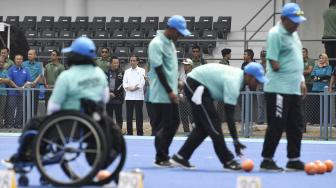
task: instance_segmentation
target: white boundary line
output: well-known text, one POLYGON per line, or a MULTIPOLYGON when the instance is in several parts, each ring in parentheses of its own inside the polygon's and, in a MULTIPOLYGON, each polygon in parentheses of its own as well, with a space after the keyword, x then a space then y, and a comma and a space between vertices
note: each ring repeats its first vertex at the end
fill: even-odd
MULTIPOLYGON (((336 141, 323 141, 307 140, 303 140, 302 143, 305 144, 319 144, 332 145, 336 145, 336 141)), ((152 136, 126 136, 124 137, 128 140, 154 140, 154 137, 152 136)), ((263 140, 265 139, 259 138, 240 138, 241 143, 242 142, 255 143, 263 143, 263 140)), ((0 133, 0 138, 3 137, 17 137, 21 135, 21 133, 0 133)), ((181 141, 185 141, 187 137, 183 136, 178 136, 173 138, 175 139, 173 140, 181 141)), ((225 141, 228 142, 232 142, 232 138, 225 138, 225 141)), ((286 139, 282 139, 281 138, 280 143, 287 143, 287 141, 286 139)), ((207 141, 211 141, 209 137, 208 137, 204 140, 207 141)))

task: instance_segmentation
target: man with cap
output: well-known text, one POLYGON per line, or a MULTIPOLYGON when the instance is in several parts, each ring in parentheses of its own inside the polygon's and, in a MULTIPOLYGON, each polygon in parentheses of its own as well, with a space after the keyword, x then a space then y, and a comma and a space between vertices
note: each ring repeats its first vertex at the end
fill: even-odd
POLYGON ((193 62, 191 59, 187 58, 182 61, 183 67, 184 72, 181 73, 179 77, 179 97, 180 101, 179 102, 179 106, 180 118, 182 123, 183 129, 185 133, 189 133, 190 132, 190 128, 189 127, 192 122, 193 124, 193 116, 192 116, 190 103, 187 99, 183 90, 183 84, 186 80, 187 76, 187 74, 191 72, 193 68, 193 62))
POLYGON ((221 50, 222 55, 223 59, 219 61, 220 64, 229 65, 230 65, 229 59, 230 61, 231 57, 231 49, 227 48, 225 48, 221 50))
POLYGON ((174 42, 181 36, 185 36, 190 35, 190 31, 186 27, 186 22, 183 16, 175 15, 170 17, 167 23, 167 28, 163 31, 158 31, 156 37, 149 43, 148 51, 150 66, 149 70, 151 73, 151 83, 149 89, 149 102, 151 102, 153 111, 151 119, 153 126, 159 128, 155 134, 155 143, 156 155, 154 165, 158 167, 170 167, 172 166, 169 160, 169 147, 175 134, 179 124, 178 107, 178 99, 177 95, 178 85, 178 66, 176 50, 174 42))
POLYGON ((296 31, 299 25, 306 20, 298 4, 294 3, 286 3, 282 9, 281 17, 281 21, 269 31, 267 39, 267 52, 266 56, 267 62, 267 72, 266 76, 270 81, 264 84, 264 89, 266 101, 268 126, 266 132, 262 152, 263 160, 260 165, 261 170, 272 171, 283 171, 283 168, 277 166, 273 159, 277 146, 284 130, 286 131, 286 137, 288 142, 287 151, 288 162, 286 168, 293 170, 304 170, 304 164, 300 159, 300 153, 303 127, 301 109, 301 95, 306 95, 306 87, 303 75, 303 68, 304 66, 302 54, 302 44, 296 31))
POLYGON ((220 64, 213 63, 204 65, 196 68, 190 73, 188 75, 184 88, 185 93, 188 99, 191 103, 192 112, 194 117, 195 127, 191 132, 181 149, 172 157, 171 161, 174 165, 189 169, 195 168, 189 162, 190 157, 195 150, 203 141, 208 135, 211 139, 217 156, 225 169, 234 170, 240 170, 241 168, 240 164, 235 160, 233 155, 226 145, 221 127, 221 121, 214 105, 214 100, 219 101, 223 101, 225 105, 225 112, 230 133, 234 143, 235 151, 238 156, 242 155, 241 150, 245 148, 245 146, 239 142, 234 120, 234 111, 241 88, 244 85, 248 85, 251 90, 255 90, 258 83, 265 83, 267 80, 264 75, 264 71, 262 67, 259 63, 251 62, 244 69, 244 71, 238 68, 220 64))

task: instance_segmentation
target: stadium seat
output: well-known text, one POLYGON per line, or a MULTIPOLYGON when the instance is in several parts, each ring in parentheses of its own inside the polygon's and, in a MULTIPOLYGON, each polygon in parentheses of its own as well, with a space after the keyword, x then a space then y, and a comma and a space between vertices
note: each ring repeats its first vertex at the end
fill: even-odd
POLYGON ((25 36, 27 40, 29 46, 40 45, 36 42, 36 38, 38 37, 38 34, 36 30, 28 30, 26 31, 25 32, 25 36))
POLYGON ((73 21, 71 25, 73 32, 74 30, 77 34, 80 31, 87 31, 88 29, 89 21, 89 17, 85 16, 84 17, 82 16, 78 17, 77 16, 74 23, 73 21))
POLYGON ((67 30, 67 31, 71 30, 71 17, 67 16, 60 16, 58 19, 58 21, 54 23, 54 26, 58 32, 61 32, 63 30, 67 30))
POLYGON ((3 22, 3 16, 0 16, 0 22, 3 22))
POLYGON ((195 24, 195 30, 199 31, 200 36, 204 35, 203 34, 203 31, 206 30, 213 30, 213 17, 211 16, 202 16, 198 19, 200 20, 195 24))
POLYGON ((37 30, 39 31, 48 30, 52 30, 54 27, 54 19, 56 19, 52 16, 42 16, 41 21, 39 22, 37 22, 37 30))
POLYGON ((170 17, 165 16, 162 22, 159 22, 159 28, 160 30, 164 30, 166 27, 168 20, 170 17))
POLYGON ((125 40, 127 37, 126 32, 122 30, 115 30, 111 36, 110 34, 110 38, 114 39, 118 39, 116 40, 108 41, 108 47, 112 47, 110 48, 115 49, 117 47, 124 47, 125 45, 125 40))
POLYGON ((202 41, 198 42, 198 44, 202 49, 203 53, 207 54, 211 54, 214 47, 215 49, 216 45, 216 41, 213 40, 217 39, 217 33, 216 31, 212 31, 206 30, 204 31, 203 32, 203 33, 201 37, 203 39, 209 39, 209 41, 202 41))
POLYGON ((144 33, 141 31, 137 30, 133 30, 130 34, 129 38, 132 39, 138 39, 136 40, 130 40, 126 41, 126 46, 130 47, 131 51, 134 47, 142 47, 143 43, 143 40, 140 39, 144 39, 144 33))
POLYGON ((6 19, 6 23, 11 25, 12 26, 19 27, 19 16, 7 16, 6 19))
POLYGON ((111 17, 111 18, 110 22, 106 23, 106 30, 110 32, 111 33, 112 33, 117 30, 123 30, 124 22, 124 17, 111 17))
POLYGON ((128 47, 118 47, 114 50, 114 54, 113 55, 118 57, 121 58, 128 58, 130 54, 130 52, 128 47))
POLYGON ((158 28, 159 21, 158 23, 159 17, 146 17, 145 20, 146 21, 141 24, 141 30, 143 30, 146 36, 151 31, 156 31, 158 28))
POLYGON ((135 47, 133 51, 133 54, 139 57, 139 58, 143 58, 147 57, 147 49, 143 47, 135 47))
POLYGON ((127 32, 129 34, 134 30, 140 30, 141 22, 141 17, 129 17, 127 22, 125 23, 124 24, 124 28, 127 32))
POLYGON ((94 34, 92 38, 93 38, 95 43, 97 47, 105 47, 107 46, 107 42, 108 41, 104 40, 101 39, 106 39, 108 38, 108 34, 107 31, 101 31, 97 30, 99 31, 94 32, 94 34), (97 40, 94 39, 99 39, 97 40))
POLYGON ((60 32, 58 36, 61 39, 59 40, 54 42, 57 44, 54 44, 60 47, 66 47, 70 45, 71 44, 71 40, 74 36, 73 32, 69 30, 64 30, 60 31, 60 32))
POLYGON ((37 16, 25 16, 22 22, 19 22, 19 27, 24 30, 36 30, 36 28, 37 16))
POLYGON ((231 30, 231 17, 219 16, 217 22, 216 21, 213 25, 214 30, 218 31, 217 32, 218 38, 227 39, 227 35, 231 30))
POLYGON ((176 49, 177 57, 180 58, 184 58, 184 48, 180 47, 177 47, 176 49))
POLYGON ((78 31, 78 33, 76 35, 76 37, 85 37, 92 38, 93 35, 91 31, 83 30, 82 30, 78 31))
POLYGON ((193 16, 186 16, 184 17, 185 19, 187 24, 187 28, 191 31, 194 31, 195 29, 195 17, 193 16))
POLYGON ((195 40, 199 39, 199 35, 198 31, 191 31, 191 35, 183 37, 184 38, 180 38, 183 40, 179 40, 177 41, 177 45, 178 47, 182 47, 186 50, 190 47, 194 46, 198 44, 197 40, 196 42, 195 40))
POLYGON ((39 53, 39 56, 50 56, 51 52, 54 50, 60 51, 60 48, 57 46, 45 46, 42 51, 43 52, 39 53))
POLYGON ((41 34, 41 36, 43 39, 44 40, 40 40, 41 45, 44 46, 48 46, 53 45, 54 40, 55 36, 55 32, 56 31, 52 30, 46 29, 48 30, 43 30, 41 34), (47 39, 50 38, 50 40, 47 39))
POLYGON ((106 17, 93 17, 93 21, 91 22, 89 22, 89 30, 92 31, 105 31, 106 19, 106 17))

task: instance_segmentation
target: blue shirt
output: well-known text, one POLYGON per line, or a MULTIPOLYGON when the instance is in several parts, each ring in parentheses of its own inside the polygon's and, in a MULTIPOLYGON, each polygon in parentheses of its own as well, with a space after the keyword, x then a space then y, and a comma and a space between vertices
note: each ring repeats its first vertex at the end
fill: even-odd
POLYGON ((22 65, 22 67, 27 69, 28 70, 31 77, 31 81, 33 82, 39 75, 42 75, 42 63, 40 62, 34 61, 32 62, 28 61, 24 61, 22 65))
MULTIPOLYGON (((0 69, 0 78, 5 79, 9 78, 8 77, 8 71, 6 69, 2 69, 1 71, 0 69)), ((0 85, 0 96, 7 95, 7 91, 6 90, 2 90, 2 88, 6 88, 7 86, 7 85, 3 83, 1 84, 0 85)))
MULTIPOLYGON (((332 67, 329 65, 327 66, 322 67, 316 66, 315 65, 311 74, 311 76, 322 77, 327 76, 331 76, 332 74, 332 67)), ((329 80, 318 81, 314 81, 313 79, 313 84, 312 91, 317 92, 323 92, 325 86, 329 86, 329 80)))
MULTIPOLYGON (((17 86, 22 87, 26 82, 31 80, 31 78, 29 72, 26 68, 14 66, 11 66, 8 71, 8 78, 14 82, 17 86)), ((8 95, 19 95, 19 92, 14 90, 10 90, 9 92, 8 90, 8 95)))

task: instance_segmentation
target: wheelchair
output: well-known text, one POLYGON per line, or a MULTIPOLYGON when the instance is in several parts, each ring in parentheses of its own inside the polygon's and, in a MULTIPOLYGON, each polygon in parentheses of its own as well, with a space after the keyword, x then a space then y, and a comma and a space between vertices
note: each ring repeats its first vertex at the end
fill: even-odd
POLYGON ((88 105, 84 103, 84 106, 89 106, 89 108, 84 108, 84 112, 74 111, 60 111, 44 118, 37 119, 35 123, 39 124, 37 130, 29 130, 23 133, 20 139, 21 143, 18 152, 24 152, 25 159, 13 161, 13 169, 19 176, 18 182, 19 186, 29 186, 29 180, 26 174, 36 167, 41 174, 40 181, 41 185, 46 185, 51 184, 57 186, 74 186, 93 185, 100 186, 114 181, 118 184, 118 176, 125 163, 126 157, 126 144, 121 132, 113 120, 99 110, 92 103, 88 105), (110 175, 104 179, 96 179, 95 177, 99 171, 103 169, 109 171, 110 175), (30 147, 24 151, 21 151, 24 144, 30 147))

